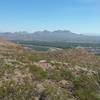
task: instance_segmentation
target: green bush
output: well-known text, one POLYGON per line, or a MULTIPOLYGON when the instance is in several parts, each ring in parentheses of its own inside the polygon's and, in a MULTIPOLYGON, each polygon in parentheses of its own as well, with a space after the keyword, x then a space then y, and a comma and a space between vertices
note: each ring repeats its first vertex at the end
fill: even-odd
POLYGON ((80 75, 79 77, 75 78, 74 82, 73 82, 75 86, 74 85, 75 89, 75 93, 76 97, 80 98, 78 99, 81 100, 100 100, 100 98, 96 95, 99 93, 98 88, 96 82, 96 80, 95 80, 91 77, 84 75, 80 75))

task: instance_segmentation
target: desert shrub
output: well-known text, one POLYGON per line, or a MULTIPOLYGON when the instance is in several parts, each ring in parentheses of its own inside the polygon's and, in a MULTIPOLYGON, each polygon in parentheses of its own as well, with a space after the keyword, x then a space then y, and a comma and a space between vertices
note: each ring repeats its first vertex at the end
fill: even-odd
POLYGON ((0 86, 0 100, 34 100, 34 86, 30 85, 30 83, 26 82, 25 84, 21 85, 19 85, 11 81, 12 82, 5 82, 1 88, 0 86))
POLYGON ((57 87, 58 86, 50 85, 46 85, 46 87, 44 88, 46 88, 44 92, 41 94, 45 96, 46 100, 67 100, 69 98, 67 92, 66 91, 62 89, 57 87))
POLYGON ((61 70, 61 74, 63 78, 63 79, 72 81, 74 77, 71 71, 65 68, 62 68, 61 70))
POLYGON ((46 72, 41 68, 35 65, 32 66, 31 64, 29 67, 29 71, 33 74, 33 77, 36 77, 34 78, 38 80, 45 79, 47 78, 47 72, 46 72))
POLYGON ((48 79, 52 79, 53 80, 58 81, 62 80, 62 78, 60 70, 50 70, 48 73, 48 79))
POLYGON ((100 100, 100 98, 96 95, 100 92, 98 92, 98 88, 96 83, 94 79, 91 77, 84 75, 80 75, 79 77, 75 78, 74 82, 75 88, 75 94, 77 98, 78 96, 79 100, 100 100))
POLYGON ((73 79, 73 75, 71 71, 67 69, 62 67, 61 69, 57 69, 53 70, 55 69, 51 70, 50 71, 48 77, 50 79, 57 80, 55 81, 68 80, 72 80, 73 79))

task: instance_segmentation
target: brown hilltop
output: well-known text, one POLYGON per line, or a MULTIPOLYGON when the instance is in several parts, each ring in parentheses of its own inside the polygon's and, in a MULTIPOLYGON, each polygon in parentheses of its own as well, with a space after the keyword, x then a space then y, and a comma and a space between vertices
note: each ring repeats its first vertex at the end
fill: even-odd
POLYGON ((0 48, 11 48, 9 47, 13 48, 22 47, 17 45, 18 44, 13 43, 10 41, 0 38, 0 48))

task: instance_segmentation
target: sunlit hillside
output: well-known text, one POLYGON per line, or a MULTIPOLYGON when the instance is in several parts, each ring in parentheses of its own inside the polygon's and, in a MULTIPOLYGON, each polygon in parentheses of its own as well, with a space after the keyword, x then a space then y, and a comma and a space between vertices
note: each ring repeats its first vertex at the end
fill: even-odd
POLYGON ((23 47, 14 43, 9 42, 11 41, 0 40, 0 100, 100 100, 100 57, 93 54, 88 53, 85 49, 75 49, 57 50, 53 51, 41 52, 34 51, 29 48, 23 47))

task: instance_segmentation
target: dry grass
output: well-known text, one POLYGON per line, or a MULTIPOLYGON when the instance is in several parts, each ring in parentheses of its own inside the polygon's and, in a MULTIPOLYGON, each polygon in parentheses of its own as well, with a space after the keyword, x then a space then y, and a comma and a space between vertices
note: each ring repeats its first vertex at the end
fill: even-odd
POLYGON ((0 100, 39 100, 39 98, 46 98, 43 100, 100 100, 100 57, 98 57, 92 54, 89 54, 86 50, 80 49, 61 50, 49 52, 40 52, 32 51, 31 49, 22 47, 8 41, 0 40, 0 100))

